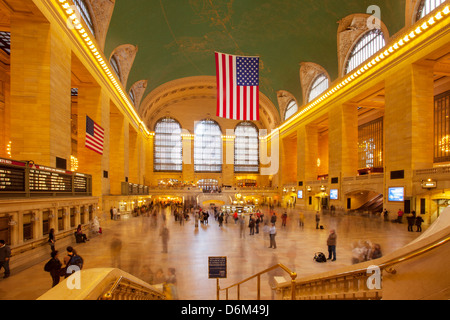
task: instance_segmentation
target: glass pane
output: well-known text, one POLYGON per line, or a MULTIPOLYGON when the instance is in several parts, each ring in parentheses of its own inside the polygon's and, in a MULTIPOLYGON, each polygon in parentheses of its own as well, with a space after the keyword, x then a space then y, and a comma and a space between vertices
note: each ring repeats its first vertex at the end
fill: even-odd
POLYGON ((222 168, 222 134, 219 126, 214 120, 203 120, 197 124, 195 128, 194 151, 194 168, 196 172, 221 172, 222 168))
POLYGON ((251 172, 255 173, 259 172, 259 144, 258 129, 252 123, 248 122, 243 122, 236 127, 235 132, 235 147, 234 172, 251 172))
POLYGON ((155 128, 154 149, 154 171, 167 171, 174 172, 172 171, 181 172, 182 170, 182 147, 181 126, 176 120, 169 118, 164 118, 157 123, 155 128))

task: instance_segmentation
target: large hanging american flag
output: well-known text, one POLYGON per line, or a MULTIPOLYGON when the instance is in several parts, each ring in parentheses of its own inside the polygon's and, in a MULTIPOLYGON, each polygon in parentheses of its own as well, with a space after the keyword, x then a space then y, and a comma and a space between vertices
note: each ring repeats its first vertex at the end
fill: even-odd
POLYGON ((216 64, 217 90, 217 116, 229 119, 240 120, 259 121, 259 57, 246 57, 226 54, 215 52, 216 64))
POLYGON ((86 139, 85 146, 90 149, 102 155, 103 154, 104 134, 104 129, 97 124, 90 118, 86 115, 86 139))

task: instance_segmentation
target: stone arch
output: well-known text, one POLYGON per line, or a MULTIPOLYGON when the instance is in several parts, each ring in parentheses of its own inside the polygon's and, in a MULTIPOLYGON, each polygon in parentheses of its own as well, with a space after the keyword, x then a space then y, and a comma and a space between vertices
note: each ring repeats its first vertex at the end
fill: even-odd
MULTIPOLYGON (((215 106, 215 102, 217 98, 217 82, 215 76, 196 76, 178 79, 168 82, 151 91, 142 101, 138 111, 141 117, 146 124, 150 128, 158 117, 169 107, 179 105, 183 102, 187 102, 191 100, 201 100, 208 101, 209 106, 215 106)), ((280 123, 280 117, 278 111, 271 101, 264 94, 260 93, 260 120, 255 122, 260 128, 271 129, 275 129, 280 123)), ((215 116, 215 107, 210 107, 205 112, 210 114, 211 116, 215 116)), ((180 110, 182 113, 184 110, 180 110)))
MULTIPOLYGON (((339 77, 345 76, 345 65, 354 46, 367 32, 371 30, 368 25, 367 21, 368 22, 371 15, 365 14, 353 14, 341 19, 338 23, 337 41, 338 47, 338 67, 339 77)), ((381 30, 383 33, 386 44, 389 42, 389 32, 385 24, 381 20, 381 30)))
POLYGON ((96 40, 100 48, 104 50, 105 43, 108 30, 111 20, 115 5, 115 0, 86 0, 86 3, 90 6, 90 10, 93 26, 94 24, 95 36, 96 40))
POLYGON ((300 69, 300 77, 302 89, 303 101, 304 105, 308 103, 308 98, 311 87, 318 75, 324 74, 328 79, 330 85, 331 83, 331 79, 326 69, 319 65, 315 63, 311 62, 302 62, 300 69))
POLYGON ((133 92, 134 98, 134 103, 136 110, 139 110, 140 104, 142 100, 144 94, 148 84, 148 81, 146 80, 141 80, 136 82, 131 86, 130 91, 131 92, 133 92))
POLYGON ((277 96, 278 102, 280 109, 280 116, 283 122, 284 120, 285 122, 285 114, 288 106, 291 101, 295 101, 298 107, 298 110, 300 110, 300 105, 294 95, 289 92, 284 90, 281 90, 277 92, 277 96))
POLYGON ((118 47, 111 53, 110 60, 114 56, 117 61, 119 66, 120 80, 124 88, 127 88, 127 83, 129 74, 133 65, 136 55, 138 51, 138 47, 130 44, 125 44, 118 47))

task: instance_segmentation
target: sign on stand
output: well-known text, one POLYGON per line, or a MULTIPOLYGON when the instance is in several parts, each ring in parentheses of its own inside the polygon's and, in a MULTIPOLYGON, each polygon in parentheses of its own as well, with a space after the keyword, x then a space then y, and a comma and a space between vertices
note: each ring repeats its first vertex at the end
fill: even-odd
POLYGON ((226 279, 227 277, 227 257, 208 257, 208 267, 209 279, 216 279, 217 281, 217 300, 219 300, 220 296, 219 298, 220 290, 219 279, 226 279))

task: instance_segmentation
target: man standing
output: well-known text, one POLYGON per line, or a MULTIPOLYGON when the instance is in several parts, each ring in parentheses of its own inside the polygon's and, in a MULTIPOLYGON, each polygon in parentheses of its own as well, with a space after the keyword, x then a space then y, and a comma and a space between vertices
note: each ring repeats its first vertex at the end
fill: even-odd
POLYGON ((11 250, 9 246, 7 246, 4 240, 0 240, 0 269, 3 267, 5 271, 4 274, 4 278, 8 278, 10 276, 10 272, 9 263, 11 255, 11 250))
POLYGON ((327 260, 337 261, 336 260, 336 248, 337 236, 334 229, 331 229, 327 241, 328 251, 329 255, 327 260))
POLYGON ((275 242, 276 230, 275 223, 272 223, 272 226, 269 231, 270 240, 270 244, 269 248, 277 249, 276 248, 276 240, 275 242))

